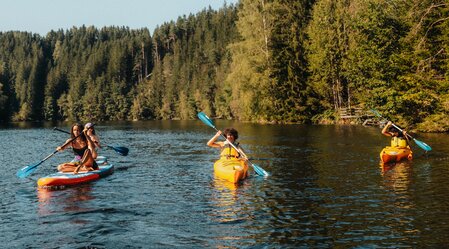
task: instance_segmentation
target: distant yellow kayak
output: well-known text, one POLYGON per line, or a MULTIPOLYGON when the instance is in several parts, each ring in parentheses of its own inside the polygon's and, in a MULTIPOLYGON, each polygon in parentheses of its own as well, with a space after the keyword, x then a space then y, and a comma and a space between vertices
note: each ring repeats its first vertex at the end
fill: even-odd
POLYGON ((246 162, 246 161, 233 158, 228 159, 224 157, 222 157, 214 163, 214 172, 216 177, 235 183, 239 182, 241 180, 245 179, 248 175, 248 166, 246 162))
POLYGON ((397 162, 402 161, 400 160, 406 159, 411 160, 412 158, 412 152, 410 148, 411 147, 393 147, 387 146, 381 151, 380 156, 382 163, 397 162))

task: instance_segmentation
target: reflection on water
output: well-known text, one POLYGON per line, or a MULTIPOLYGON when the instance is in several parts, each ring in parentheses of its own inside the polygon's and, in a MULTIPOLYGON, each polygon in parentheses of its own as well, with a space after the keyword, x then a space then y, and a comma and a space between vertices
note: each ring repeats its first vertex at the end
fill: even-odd
POLYGON ((415 207, 410 191, 410 187, 412 175, 412 168, 413 164, 408 161, 401 161, 401 162, 385 164, 381 164, 382 173, 384 186, 385 186, 387 190, 393 191, 399 198, 394 201, 394 205, 400 208, 405 209, 409 209, 415 207))
POLYGON ((89 183, 80 186, 70 187, 66 189, 58 190, 54 190, 42 188, 37 188, 38 206, 38 214, 41 216, 57 213, 61 213, 84 212, 91 211, 86 206, 84 202, 92 201, 96 199, 91 193, 92 189, 92 185, 89 183))
POLYGON ((398 192, 407 191, 409 186, 412 175, 412 169, 413 165, 412 162, 406 161, 400 161, 402 162, 383 164, 381 162, 380 166, 382 175, 383 176, 385 185, 389 187, 392 191, 398 192))
POLYGON ((211 203, 215 206, 214 211, 211 215, 214 217, 217 222, 221 223, 234 222, 238 220, 241 212, 240 207, 237 202, 238 202, 238 198, 237 191, 238 185, 236 184, 221 180, 215 178, 213 182, 214 191, 212 192, 211 199, 211 203))

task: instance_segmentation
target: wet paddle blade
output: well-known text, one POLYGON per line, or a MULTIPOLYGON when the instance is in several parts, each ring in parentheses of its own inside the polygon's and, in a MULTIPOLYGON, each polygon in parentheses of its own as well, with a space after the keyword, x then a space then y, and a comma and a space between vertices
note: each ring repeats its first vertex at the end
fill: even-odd
POLYGON ((376 111, 378 110, 373 109, 371 109, 371 113, 372 111, 377 117, 382 118, 383 118, 380 114, 380 113, 376 111))
POLYGON ((254 170, 258 175, 266 177, 269 176, 269 173, 259 166, 255 164, 251 163, 252 167, 253 165, 254 170))
POLYGON ((38 163, 33 165, 29 165, 19 170, 16 174, 16 176, 20 178, 24 178, 28 176, 34 172, 37 168, 37 166, 41 164, 42 162, 42 161, 38 163))
POLYGON ((129 149, 125 147, 119 147, 121 146, 116 147, 112 146, 108 146, 108 147, 113 149, 114 150, 119 154, 123 156, 127 156, 129 151, 129 149))
POLYGON ((210 127, 216 129, 216 128, 212 121, 207 115, 202 112, 198 113, 198 118, 204 123, 210 127))
POLYGON ((430 146, 423 142, 414 138, 413 137, 414 142, 421 148, 426 151, 430 151, 433 149, 430 146))

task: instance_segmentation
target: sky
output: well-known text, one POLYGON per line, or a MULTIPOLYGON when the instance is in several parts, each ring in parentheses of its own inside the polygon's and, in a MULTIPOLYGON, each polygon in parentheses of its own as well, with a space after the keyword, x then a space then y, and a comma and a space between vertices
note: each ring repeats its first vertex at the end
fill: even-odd
POLYGON ((125 26, 132 29, 147 28, 152 33, 157 26, 172 20, 176 21, 179 16, 195 14, 210 6, 213 9, 217 10, 223 6, 225 2, 229 5, 236 4, 239 0, 0 0, 1 11, 0 18, 0 32, 11 31, 25 31, 39 34, 45 36, 49 31, 62 29, 67 30, 74 26, 79 27, 83 25, 88 26, 94 26, 98 28, 106 26, 125 26))

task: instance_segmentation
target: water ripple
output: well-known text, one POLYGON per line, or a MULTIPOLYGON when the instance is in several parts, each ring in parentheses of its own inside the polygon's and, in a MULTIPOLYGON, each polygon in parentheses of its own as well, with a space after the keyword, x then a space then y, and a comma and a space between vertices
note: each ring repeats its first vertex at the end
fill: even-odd
POLYGON ((240 132, 242 144, 254 162, 270 172, 271 176, 267 178, 258 177, 253 171, 251 177, 236 186, 213 177, 213 163, 218 157, 218 151, 205 145, 215 131, 207 128, 199 121, 149 121, 99 125, 97 129, 105 143, 130 147, 130 153, 126 158, 109 149, 100 150, 115 166, 115 173, 103 179, 91 183, 56 191, 40 190, 36 189, 36 180, 40 177, 54 172, 57 164, 72 157, 69 152, 59 153, 40 166, 32 176, 26 179, 17 179, 14 175, 18 168, 37 162, 52 152, 66 137, 52 133, 51 128, 55 124, 23 128, 12 127, 0 130, 0 163, 0 187, 5 190, 0 195, 0 238, 5 248, 165 248, 173 247, 192 248, 278 248, 385 247, 389 248, 412 247, 441 247, 449 243, 446 235, 449 231, 449 209, 447 176, 449 171, 444 155, 449 153, 449 139, 426 137, 438 149, 435 157, 418 155, 412 162, 401 163, 388 168, 380 168, 378 154, 386 142, 378 129, 346 126, 259 125, 217 120, 217 127, 235 126, 240 132))

